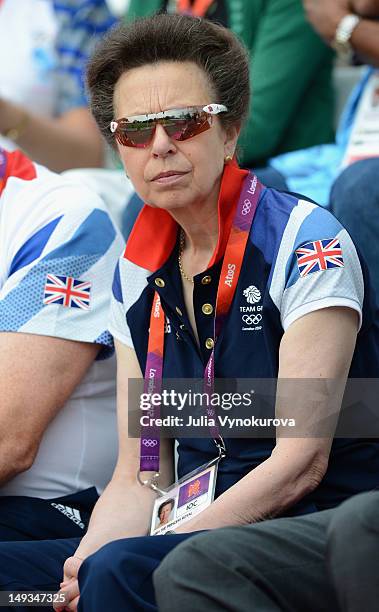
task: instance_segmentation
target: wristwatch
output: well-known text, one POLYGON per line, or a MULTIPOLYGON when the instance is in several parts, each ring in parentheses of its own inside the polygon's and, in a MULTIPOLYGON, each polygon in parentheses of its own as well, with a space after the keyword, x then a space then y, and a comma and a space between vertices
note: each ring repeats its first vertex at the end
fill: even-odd
POLYGON ((339 23, 336 30, 334 40, 332 44, 333 48, 341 55, 347 55, 353 51, 350 41, 353 32, 361 20, 361 18, 354 14, 348 14, 343 17, 339 23))

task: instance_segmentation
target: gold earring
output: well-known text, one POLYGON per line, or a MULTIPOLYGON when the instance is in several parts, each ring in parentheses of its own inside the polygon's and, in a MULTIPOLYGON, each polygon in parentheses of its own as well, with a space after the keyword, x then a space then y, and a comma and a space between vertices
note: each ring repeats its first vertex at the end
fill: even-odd
POLYGON ((226 164, 232 161, 233 157, 229 155, 227 155, 224 159, 225 164, 226 164))

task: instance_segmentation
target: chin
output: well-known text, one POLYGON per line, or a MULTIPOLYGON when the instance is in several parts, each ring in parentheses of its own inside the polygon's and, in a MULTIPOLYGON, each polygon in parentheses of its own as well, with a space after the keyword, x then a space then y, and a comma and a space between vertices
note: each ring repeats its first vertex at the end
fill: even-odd
POLYGON ((187 207, 193 203, 193 199, 183 197, 182 198, 178 192, 172 192, 165 194, 159 194, 158 196, 147 199, 145 203, 154 208, 158 208, 163 209, 168 211, 182 209, 187 207))

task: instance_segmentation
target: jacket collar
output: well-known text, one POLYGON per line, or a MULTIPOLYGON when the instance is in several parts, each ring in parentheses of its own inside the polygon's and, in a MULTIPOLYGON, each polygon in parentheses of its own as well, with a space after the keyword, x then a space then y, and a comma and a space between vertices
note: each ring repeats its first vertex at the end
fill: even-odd
MULTIPOLYGON (((153 208, 145 204, 136 220, 125 249, 124 258, 143 268, 153 272, 160 268, 168 259, 176 243, 178 229, 178 225, 168 212, 162 209, 153 208)), ((249 174, 247 170, 240 169, 234 162, 225 166, 222 178, 218 204, 219 235, 217 246, 208 267, 214 265, 224 254, 233 219, 233 215, 244 178, 249 174)))

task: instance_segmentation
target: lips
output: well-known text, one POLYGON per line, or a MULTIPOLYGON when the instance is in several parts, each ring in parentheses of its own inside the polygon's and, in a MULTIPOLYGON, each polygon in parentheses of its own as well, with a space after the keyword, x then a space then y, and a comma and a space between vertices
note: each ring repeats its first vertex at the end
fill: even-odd
POLYGON ((177 176, 181 176, 186 174, 189 172, 173 171, 165 171, 167 172, 162 172, 155 176, 152 180, 153 181, 155 181, 161 179, 173 177, 177 176))

